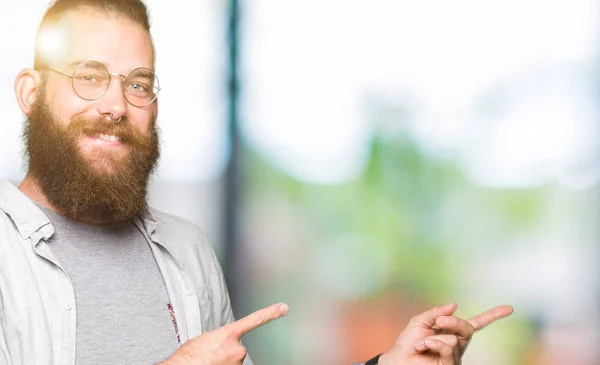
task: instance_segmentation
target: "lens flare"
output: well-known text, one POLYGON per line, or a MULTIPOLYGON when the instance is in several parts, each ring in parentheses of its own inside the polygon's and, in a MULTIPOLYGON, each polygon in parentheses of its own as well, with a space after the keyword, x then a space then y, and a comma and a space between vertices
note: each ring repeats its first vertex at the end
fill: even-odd
POLYGON ((37 49, 38 54, 46 61, 58 61, 66 57, 66 55, 68 48, 68 32, 63 28, 50 27, 50 28, 41 29, 39 35, 38 33, 37 49))

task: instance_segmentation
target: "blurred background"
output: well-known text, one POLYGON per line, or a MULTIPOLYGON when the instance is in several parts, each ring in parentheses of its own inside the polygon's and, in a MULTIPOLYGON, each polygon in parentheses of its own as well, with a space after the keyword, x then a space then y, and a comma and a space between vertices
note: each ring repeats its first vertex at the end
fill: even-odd
MULTIPOLYGON (((244 340, 256 364, 348 364, 365 360, 389 348, 410 317, 430 307, 450 301, 459 303, 458 315, 469 317, 499 304, 513 304, 516 313, 476 335, 464 360, 464 365, 597 365, 598 361, 600 199, 600 2, 591 0, 551 1, 529 0, 370 0, 306 0, 248 1, 148 0, 157 52, 157 73, 161 82, 159 126, 162 134, 162 159, 151 187, 150 200, 155 207, 191 219, 207 233, 224 265, 237 317, 281 300, 291 304, 291 315, 248 334, 244 340)), ((0 109, 3 113, 0 134, 0 176, 18 181, 25 175, 20 136, 23 118, 14 97, 13 82, 20 69, 32 66, 35 30, 48 3, 44 0, 4 2, 0 14, 0 109)))

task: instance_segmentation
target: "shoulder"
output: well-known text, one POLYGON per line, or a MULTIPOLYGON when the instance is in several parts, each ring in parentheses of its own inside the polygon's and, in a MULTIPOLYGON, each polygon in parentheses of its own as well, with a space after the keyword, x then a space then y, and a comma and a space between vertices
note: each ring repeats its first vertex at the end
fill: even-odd
POLYGON ((171 228, 181 230, 191 231, 195 231, 198 233, 202 233, 202 231, 196 224, 185 218, 156 209, 157 208, 150 207, 149 210, 153 217, 157 223, 157 228, 171 228))
POLYGON ((161 211, 155 208, 149 208, 149 210, 156 222, 156 229, 158 233, 162 235, 166 234, 170 237, 175 236, 181 237, 182 236, 206 240, 206 236, 204 231, 199 226, 187 219, 179 216, 161 211))
POLYGON ((177 252, 184 256, 192 256, 199 258, 203 261, 209 259, 211 262, 215 255, 214 249, 206 234, 198 225, 183 217, 164 212, 154 208, 148 208, 151 214, 156 223, 156 232, 162 244, 173 252, 177 252))

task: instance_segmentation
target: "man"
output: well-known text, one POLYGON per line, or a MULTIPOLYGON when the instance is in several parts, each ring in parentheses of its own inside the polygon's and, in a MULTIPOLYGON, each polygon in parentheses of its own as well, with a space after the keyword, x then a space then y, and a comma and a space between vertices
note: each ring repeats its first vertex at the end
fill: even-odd
MULTIPOLYGON (((56 0, 46 13, 38 31, 34 68, 21 71, 15 81, 16 100, 27 118, 24 135, 30 169, 18 187, 5 180, 0 181, 0 365, 43 364, 119 364, 208 365, 252 363, 240 341, 244 333, 288 313, 289 308, 281 302, 234 321, 227 289, 215 253, 201 231, 185 220, 147 207, 147 183, 159 156, 158 138, 155 124, 158 113, 159 82, 154 72, 155 57, 146 7, 140 0, 56 0)), ((393 365, 458 364, 474 332, 495 320, 511 314, 512 308, 503 305, 467 321, 451 315, 457 307, 452 303, 415 316, 390 350, 367 363, 393 365)))

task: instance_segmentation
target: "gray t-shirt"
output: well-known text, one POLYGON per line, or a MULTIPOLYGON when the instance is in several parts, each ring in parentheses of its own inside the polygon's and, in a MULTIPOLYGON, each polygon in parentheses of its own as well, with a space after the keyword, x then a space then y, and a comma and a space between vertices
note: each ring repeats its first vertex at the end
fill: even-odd
POLYGON ((99 364, 134 364, 147 365, 163 361, 176 351, 179 345, 171 315, 168 295, 161 275, 149 245, 134 223, 119 229, 93 226, 70 220, 40 206, 47 215, 55 228, 55 233, 49 241, 49 247, 67 273, 73 283, 77 309, 76 344, 76 365, 99 364))

